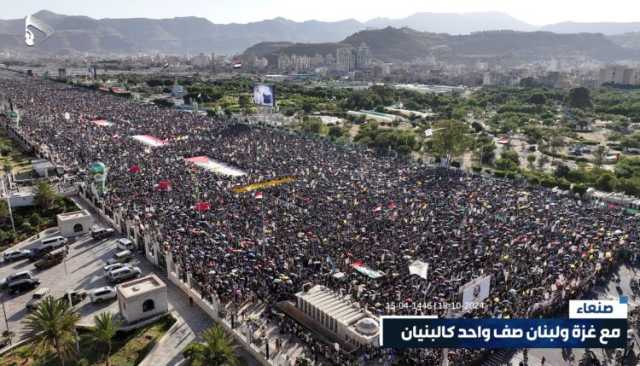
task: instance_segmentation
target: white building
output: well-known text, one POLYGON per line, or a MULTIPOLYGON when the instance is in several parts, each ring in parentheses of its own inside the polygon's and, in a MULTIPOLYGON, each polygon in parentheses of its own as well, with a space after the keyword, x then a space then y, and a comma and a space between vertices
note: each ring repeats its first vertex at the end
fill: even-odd
POLYGON ((320 285, 316 285, 307 291, 303 291, 296 294, 297 301, 296 306, 304 315, 314 322, 320 325, 326 330, 334 334, 340 341, 355 347, 362 345, 377 345, 379 336, 379 320, 372 314, 362 309, 356 304, 325 287, 320 285))
POLYGON ((168 312, 168 305, 167 288, 163 281, 154 274, 153 274, 121 284, 116 287, 118 302, 120 313, 127 323, 132 323, 159 315, 164 314, 168 312))
POLYGON ((58 229, 63 237, 72 237, 89 233, 92 226, 93 226, 94 222, 93 216, 86 210, 82 210, 78 211, 59 214, 57 216, 58 229))

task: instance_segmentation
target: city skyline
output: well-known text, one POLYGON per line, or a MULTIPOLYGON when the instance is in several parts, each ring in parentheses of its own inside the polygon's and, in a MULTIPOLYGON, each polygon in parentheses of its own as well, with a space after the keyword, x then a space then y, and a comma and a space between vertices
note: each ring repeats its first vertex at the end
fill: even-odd
POLYGON ((11 19, 20 18, 44 9, 67 15, 84 15, 94 18, 168 18, 188 16, 204 17, 215 23, 246 23, 279 17, 297 21, 315 20, 326 21, 335 21, 349 19, 365 21, 380 17, 401 18, 420 12, 448 13, 501 12, 532 25, 539 26, 567 21, 576 22, 627 22, 640 21, 638 14, 640 4, 631 4, 623 0, 610 0, 607 5, 570 1, 561 2, 546 0, 527 2, 500 0, 485 1, 480 4, 471 0, 454 0, 444 3, 417 4, 408 0, 401 0, 391 3, 374 3, 359 1, 342 2, 335 0, 329 0, 319 3, 304 3, 287 0, 276 0, 267 2, 254 0, 241 0, 237 1, 223 0, 214 2, 203 0, 190 1, 188 5, 165 0, 151 1, 143 0, 131 1, 115 0, 108 2, 94 2, 88 3, 75 0, 66 0, 53 4, 43 0, 32 0, 13 4, 4 9, 2 19, 11 19))

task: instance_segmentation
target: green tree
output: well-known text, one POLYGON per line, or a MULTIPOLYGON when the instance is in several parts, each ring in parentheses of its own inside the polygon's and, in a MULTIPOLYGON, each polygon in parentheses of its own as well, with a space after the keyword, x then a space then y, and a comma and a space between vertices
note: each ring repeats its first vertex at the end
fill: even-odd
POLYGON ((249 96, 250 95, 248 95, 243 94, 239 96, 239 99, 238 103, 243 112, 246 114, 249 112, 251 105, 251 100, 249 96))
POLYGON ((600 168, 603 164, 608 154, 608 151, 607 147, 603 145, 599 145, 593 152, 593 162, 596 168, 600 168))
POLYGON ((535 154, 529 154, 527 157, 528 166, 530 170, 533 170, 535 166, 536 158, 535 154))
POLYGON ((106 366, 110 366, 110 357, 112 346, 112 340, 120 327, 121 323, 118 319, 114 317, 112 313, 108 312, 104 312, 95 316, 95 327, 90 335, 93 340, 107 346, 107 351, 105 355, 106 361, 106 366))
POLYGON ((56 198, 56 194, 47 181, 42 181, 37 184, 35 198, 36 203, 41 209, 46 210, 52 208, 56 198))
POLYGON ((184 356, 188 359, 195 365, 208 365, 231 366, 237 366, 239 362, 235 352, 235 348, 231 340, 224 331, 222 327, 217 324, 202 333, 203 343, 191 343, 183 352, 184 356))
POLYGON ((71 359, 75 354, 76 330, 75 325, 79 319, 79 315, 64 301, 54 299, 52 296, 47 296, 33 312, 27 317, 25 322, 27 331, 35 342, 36 349, 46 354, 53 349, 62 366, 64 366, 66 360, 71 359))
POLYGON ((571 108, 577 108, 582 109, 591 108, 592 104, 590 93, 588 89, 583 87, 579 87, 570 90, 568 98, 568 103, 571 108))
POLYGON ((469 137, 467 135, 468 126, 463 123, 453 120, 444 120, 433 124, 433 136, 431 142, 431 148, 433 153, 437 156, 444 158, 450 163, 455 158, 465 153, 469 148, 471 144, 469 137))
POLYGON ((598 177, 595 183, 595 187, 600 190, 607 192, 612 192, 610 191, 616 190, 615 189, 617 185, 617 180, 611 173, 605 172, 598 177))

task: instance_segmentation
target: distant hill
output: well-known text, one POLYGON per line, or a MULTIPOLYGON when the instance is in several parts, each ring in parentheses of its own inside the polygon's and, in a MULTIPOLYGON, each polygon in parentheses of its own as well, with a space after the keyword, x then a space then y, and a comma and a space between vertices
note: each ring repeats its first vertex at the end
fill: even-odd
POLYGON ((633 32, 640 32, 640 22, 629 22, 625 23, 607 22, 580 23, 576 22, 563 22, 561 23, 547 25, 540 28, 543 31, 566 34, 571 33, 600 33, 606 35, 618 35, 633 32))
MULTIPOLYGON (((167 19, 130 18, 126 19, 95 19, 85 16, 68 16, 44 10, 34 15, 51 25, 55 30, 54 36, 38 47, 29 48, 24 45, 24 19, 0 20, 0 50, 8 50, 30 54, 113 54, 164 53, 183 54, 212 53, 232 55, 259 43, 286 42, 300 45, 310 43, 333 44, 359 32, 385 29, 390 26, 397 29, 410 28, 420 32, 430 32, 431 36, 422 36, 406 41, 430 44, 444 37, 432 34, 467 35, 483 31, 505 30, 524 31, 534 31, 540 29, 503 13, 494 12, 457 14, 453 13, 419 13, 400 19, 378 18, 363 23, 352 19, 334 22, 310 21, 296 22, 282 18, 278 18, 243 24, 215 24, 202 17, 182 17, 167 19)), ((543 27, 542 29, 559 33, 578 33, 582 32, 610 34, 620 34, 640 30, 640 23, 560 23, 543 27)), ((424 53, 411 50, 409 57, 424 53)), ((388 51, 390 58, 396 52, 388 51)), ((399 48, 395 45, 386 45, 392 48, 399 48)))
POLYGON ((613 61, 638 57, 638 52, 621 47, 601 34, 557 34, 546 32, 491 31, 474 33, 469 35, 455 35, 420 32, 407 28, 400 29, 389 27, 384 29, 361 31, 354 34, 337 43, 315 45, 311 44, 263 44, 252 47, 246 52, 263 51, 259 55, 272 57, 281 53, 287 54, 308 55, 334 53, 338 47, 346 45, 358 46, 364 42, 370 48, 374 58, 387 62, 407 62, 434 55, 438 60, 460 63, 468 63, 497 61, 516 64, 566 56, 584 57, 604 61, 613 61))
POLYGON ((369 28, 384 28, 389 27, 402 28, 407 27, 419 31, 437 33, 460 34, 468 34, 474 32, 492 30, 504 30, 531 31, 536 29, 536 27, 514 18, 507 14, 498 12, 456 13, 431 13, 423 12, 399 19, 380 18, 372 19, 364 24, 369 28))
POLYGON ((612 41, 621 46, 627 48, 640 50, 640 32, 634 32, 630 33, 627 33, 619 35, 613 35, 609 37, 612 41))
POLYGON ((335 42, 363 28, 362 23, 352 20, 333 22, 308 21, 296 22, 280 18, 244 24, 215 24, 204 18, 194 17, 184 17, 169 19, 150 19, 142 18, 120 19, 95 19, 83 16, 70 16, 57 14, 47 11, 40 11, 34 15, 56 29, 54 35, 39 47, 29 48, 24 45, 24 20, 0 20, 0 49, 21 51, 27 54, 49 53, 129 54, 142 52, 153 53, 157 52, 181 54, 210 53, 231 54, 240 52, 253 44, 266 41, 312 42, 335 42))

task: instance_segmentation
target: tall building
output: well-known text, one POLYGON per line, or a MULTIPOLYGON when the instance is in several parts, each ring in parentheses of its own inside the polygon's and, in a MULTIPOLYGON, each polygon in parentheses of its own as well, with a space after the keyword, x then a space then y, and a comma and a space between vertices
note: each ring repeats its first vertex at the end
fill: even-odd
POLYGON ((353 49, 350 45, 346 47, 341 47, 337 49, 336 56, 336 65, 338 70, 347 72, 355 70, 355 59, 353 49))
POLYGON ((356 69, 362 70, 368 68, 370 64, 371 60, 371 53, 369 47, 363 42, 356 51, 355 64, 356 69))

